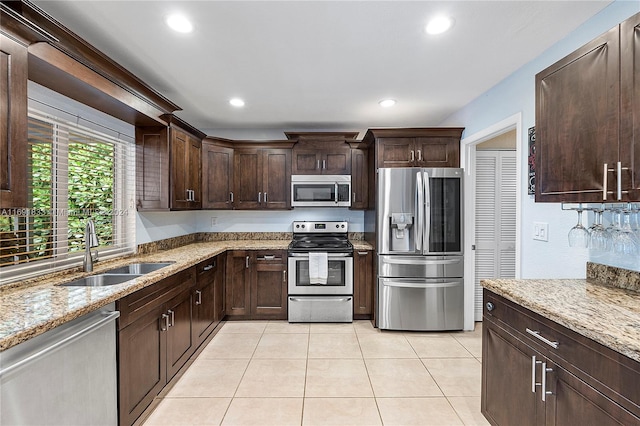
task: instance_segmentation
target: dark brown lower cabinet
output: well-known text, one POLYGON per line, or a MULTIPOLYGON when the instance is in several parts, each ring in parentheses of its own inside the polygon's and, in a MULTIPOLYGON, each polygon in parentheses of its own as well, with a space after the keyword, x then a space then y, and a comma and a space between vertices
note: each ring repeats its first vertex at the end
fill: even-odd
POLYGON ((584 425, 604 426, 609 425, 640 425, 640 363, 611 350, 560 325, 536 314, 485 289, 484 294, 482 378, 481 411, 493 425, 544 425, 561 426, 584 425))
POLYGON ((207 260, 196 265, 196 284, 193 294, 193 312, 192 325, 193 339, 197 345, 203 342, 221 321, 224 316, 224 254, 222 254, 207 260))
POLYGON ((243 251, 235 251, 227 252, 227 265, 225 285, 226 299, 226 315, 240 319, 287 319, 287 259, 285 250, 243 251))
POLYGON ((373 251, 369 250, 354 250, 354 282, 353 295, 354 301, 353 305, 354 313, 354 319, 370 319, 373 312, 373 295, 374 285, 373 262, 373 251))
POLYGON ((130 425, 141 415, 166 384, 187 361, 195 351, 196 345, 192 336, 191 324, 192 308, 192 288, 195 284, 195 268, 190 268, 142 289, 119 300, 116 305, 121 313, 118 324, 119 410, 120 425, 130 425))

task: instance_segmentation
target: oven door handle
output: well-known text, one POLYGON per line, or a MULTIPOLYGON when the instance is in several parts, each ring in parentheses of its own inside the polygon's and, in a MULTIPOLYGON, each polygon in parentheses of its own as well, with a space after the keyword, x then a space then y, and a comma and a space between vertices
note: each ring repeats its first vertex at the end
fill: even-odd
MULTIPOLYGON (((352 257, 352 253, 328 253, 328 258, 337 258, 352 257)), ((289 253, 288 257, 304 258, 308 258, 310 254, 306 253, 289 253)))
POLYGON ((289 297, 289 300, 297 302, 320 301, 339 301, 346 302, 350 301, 353 297, 338 297, 325 296, 321 297, 305 297, 303 298, 289 297))

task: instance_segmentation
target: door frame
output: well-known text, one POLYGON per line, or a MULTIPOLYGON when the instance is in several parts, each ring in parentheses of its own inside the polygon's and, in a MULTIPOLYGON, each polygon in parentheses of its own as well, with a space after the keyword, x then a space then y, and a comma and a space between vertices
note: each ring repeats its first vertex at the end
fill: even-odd
POLYGON ((515 245, 516 279, 520 278, 521 272, 521 229, 522 163, 521 159, 522 155, 521 143, 522 139, 522 113, 520 112, 461 140, 461 164, 464 169, 465 179, 464 202, 465 210, 464 227, 465 231, 464 248, 466 254, 464 258, 464 330, 474 330, 475 324, 474 316, 475 293, 474 289, 475 283, 475 252, 472 248, 475 244, 476 162, 476 146, 481 143, 514 129, 516 130, 516 179, 518 183, 516 187, 516 240, 515 245))

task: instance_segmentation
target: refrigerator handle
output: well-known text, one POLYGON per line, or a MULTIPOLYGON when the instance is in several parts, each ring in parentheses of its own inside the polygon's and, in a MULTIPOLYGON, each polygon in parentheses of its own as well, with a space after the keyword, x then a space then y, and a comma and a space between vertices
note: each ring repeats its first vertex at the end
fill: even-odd
POLYGON ((420 170, 416 174, 416 201, 415 205, 416 219, 416 223, 413 228, 414 228, 414 233, 415 247, 417 251, 422 251, 422 235, 423 219, 422 214, 424 211, 424 197, 423 182, 420 170))
POLYGON ((430 205, 431 201, 430 192, 430 183, 429 176, 428 172, 424 171, 423 174, 424 180, 423 184, 424 186, 425 200, 423 208, 424 208, 424 223, 422 226, 423 231, 424 253, 429 252, 429 247, 431 224, 431 216, 430 205))

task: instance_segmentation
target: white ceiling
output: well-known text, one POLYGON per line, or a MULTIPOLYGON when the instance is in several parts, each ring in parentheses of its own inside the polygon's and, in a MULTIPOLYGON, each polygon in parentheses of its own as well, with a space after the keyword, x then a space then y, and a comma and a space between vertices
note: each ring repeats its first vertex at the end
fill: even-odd
POLYGON ((223 135, 231 130, 251 134, 272 130, 343 130, 362 131, 372 127, 434 126, 531 60, 608 5, 610 1, 146 1, 46 1, 35 3, 182 108, 177 115, 210 135, 223 135), (435 14, 446 14, 456 19, 453 29, 443 35, 429 36, 422 30, 428 19, 435 14), (164 22, 166 15, 177 10, 191 18, 195 28, 191 34, 178 34, 168 29, 164 22), (393 108, 380 108, 378 100, 394 97, 399 103, 393 108), (247 105, 240 109, 228 105, 230 97, 242 97, 247 105))

